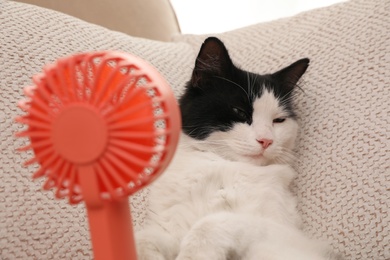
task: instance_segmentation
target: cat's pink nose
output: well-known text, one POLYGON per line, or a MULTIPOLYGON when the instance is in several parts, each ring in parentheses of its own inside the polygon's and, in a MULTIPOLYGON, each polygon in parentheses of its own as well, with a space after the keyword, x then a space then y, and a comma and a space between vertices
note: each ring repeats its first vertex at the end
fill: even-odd
POLYGON ((260 143, 263 148, 266 149, 273 143, 273 140, 269 139, 267 139, 264 138, 257 140, 259 144, 260 143))

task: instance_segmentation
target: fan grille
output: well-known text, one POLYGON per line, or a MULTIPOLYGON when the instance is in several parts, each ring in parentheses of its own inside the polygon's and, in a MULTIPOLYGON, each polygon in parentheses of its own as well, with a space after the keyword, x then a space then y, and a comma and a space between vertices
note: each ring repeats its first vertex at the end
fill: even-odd
POLYGON ((33 77, 34 86, 24 88, 27 99, 19 102, 19 106, 27 112, 16 120, 28 126, 26 131, 18 133, 18 137, 29 137, 31 144, 19 150, 24 151, 33 149, 35 156, 25 164, 40 163, 40 168, 34 173, 33 178, 46 177, 44 189, 56 188, 56 198, 68 197, 70 203, 79 203, 83 198, 79 175, 79 169, 87 164, 93 168, 93 173, 97 176, 101 198, 109 200, 118 199, 132 194, 156 178, 167 165, 173 155, 180 130, 180 118, 176 101, 166 82, 162 78, 150 65, 139 59, 127 54, 112 52, 100 52, 96 53, 81 54, 61 59, 52 65, 46 66, 42 73, 33 77), (64 149, 66 144, 72 144, 64 149))

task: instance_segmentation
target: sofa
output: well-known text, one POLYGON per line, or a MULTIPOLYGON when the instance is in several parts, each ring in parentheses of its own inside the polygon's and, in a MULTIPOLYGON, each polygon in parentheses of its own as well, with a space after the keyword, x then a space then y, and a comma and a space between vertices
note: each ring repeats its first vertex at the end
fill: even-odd
MULTIPOLYGON (((381 0, 351 0, 347 2, 305 12, 295 16, 258 24, 215 35, 224 41, 232 57, 241 68, 258 73, 272 72, 300 58, 307 57, 311 60, 310 66, 300 84, 302 91, 298 92, 296 105, 301 127, 296 150, 297 160, 295 168, 299 174, 291 188, 298 199, 298 208, 302 216, 304 232, 313 238, 329 241, 333 248, 347 259, 376 260, 390 259, 390 2, 381 0)), ((180 95, 185 83, 189 80, 200 45, 208 35, 169 35, 169 41, 153 40, 112 30, 63 13, 29 4, 0 0, 0 229, 0 259, 93 259, 85 210, 82 204, 72 206, 65 200, 56 200, 52 191, 42 191, 43 178, 32 182, 32 174, 38 166, 23 167, 23 162, 31 158, 32 153, 17 153, 15 149, 26 144, 29 140, 13 137, 22 127, 13 120, 22 113, 16 104, 23 96, 23 88, 32 84, 31 77, 42 71, 42 67, 61 57, 80 52, 100 50, 117 50, 134 54, 149 62, 165 77, 176 96, 180 95)), ((148 188, 131 196, 130 201, 135 231, 142 228, 148 201, 148 188)))
POLYGON ((36 0, 17 0, 17 1, 55 10, 81 19, 88 22, 103 26, 109 29, 122 32, 133 36, 162 41, 170 41, 173 35, 180 33, 180 28, 173 8, 169 0, 161 0, 157 1, 153 0, 118 0, 112 1, 108 0, 80 1, 58 1, 36 0))

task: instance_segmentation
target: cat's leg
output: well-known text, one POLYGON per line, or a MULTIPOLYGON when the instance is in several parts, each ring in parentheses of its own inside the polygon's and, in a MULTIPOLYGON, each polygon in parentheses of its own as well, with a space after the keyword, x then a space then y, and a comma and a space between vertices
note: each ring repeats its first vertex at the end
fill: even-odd
POLYGON ((247 243, 250 243, 252 238, 249 233, 256 232, 249 222, 252 220, 250 217, 228 212, 220 212, 206 217, 197 222, 181 242, 179 254, 176 260, 192 260, 211 259, 215 260, 240 259, 238 256, 242 255, 247 243))
POLYGON ((175 259, 178 251, 179 245, 179 241, 159 227, 148 227, 136 233, 135 237, 136 241, 136 247, 138 258, 138 260, 171 260, 175 259))
POLYGON ((338 254, 329 251, 325 253, 320 250, 316 252, 312 252, 311 250, 307 250, 307 248, 289 248, 284 245, 266 244, 253 244, 241 259, 242 260, 287 260, 285 259, 292 260, 344 260, 342 256, 338 254))
POLYGON ((272 260, 283 260, 287 259, 292 260, 344 260, 341 256, 333 253, 327 243, 311 239, 300 230, 296 228, 278 224, 268 220, 262 220, 260 225, 266 226, 268 236, 263 240, 255 241, 248 246, 241 259, 244 260, 257 260, 261 259, 272 260))
POLYGON ((205 259, 220 260, 232 259, 249 260, 336 260, 343 259, 329 253, 326 246, 322 243, 310 239, 299 230, 294 227, 280 224, 268 218, 260 218, 245 214, 238 214, 230 212, 219 212, 205 217, 196 223, 184 238, 181 243, 179 253, 176 260, 201 260, 205 259))

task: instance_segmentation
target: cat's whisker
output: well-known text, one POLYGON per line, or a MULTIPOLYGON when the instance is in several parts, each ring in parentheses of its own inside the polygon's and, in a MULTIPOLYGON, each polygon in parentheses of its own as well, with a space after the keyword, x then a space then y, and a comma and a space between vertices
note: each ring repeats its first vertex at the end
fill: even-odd
POLYGON ((188 128, 189 129, 193 129, 187 133, 189 134, 187 135, 190 135, 196 132, 197 132, 197 134, 201 136, 203 135, 207 135, 210 131, 210 130, 214 130, 212 128, 205 126, 194 126, 196 125, 190 126, 187 125, 182 127, 184 129, 188 128))
MULTIPOLYGON (((254 99, 256 98, 254 90, 255 85, 257 81, 258 76, 256 73, 253 77, 252 75, 252 80, 251 85, 250 83, 248 87, 251 93, 251 98, 254 99)), ((247 72, 247 75, 249 75, 249 72, 247 72)))
POLYGON ((253 145, 250 145, 246 142, 244 142, 240 140, 234 140, 234 143, 235 147, 236 147, 241 150, 245 153, 248 153, 248 149, 249 151, 252 146, 253 145))
POLYGON ((226 140, 220 139, 215 139, 211 140, 207 139, 206 140, 202 140, 202 142, 209 144, 210 143, 222 143, 220 144, 226 143, 226 140))
POLYGON ((293 90, 292 90, 288 92, 284 95, 278 98, 281 104, 281 105, 285 105, 290 103, 294 101, 295 99, 296 101, 296 99, 299 94, 294 88, 293 90))
POLYGON ((226 81, 229 82, 238 87, 245 93, 247 97, 249 102, 251 103, 251 99, 248 93, 242 86, 235 82, 224 77, 217 76, 213 76, 215 77, 226 81))
POLYGON ((248 90, 248 96, 252 98, 253 100, 253 90, 250 78, 250 76, 249 72, 245 73, 247 74, 247 78, 248 90))
POLYGON ((287 93, 280 97, 278 97, 278 99, 281 104, 282 105, 290 103, 290 102, 296 98, 297 94, 294 90, 288 92, 287 93))
POLYGON ((249 72, 246 72, 247 78, 248 92, 248 96, 250 96, 250 91, 251 93, 250 89, 251 90, 250 88, 251 84, 250 83, 250 79, 249 72))
POLYGON ((285 164, 294 165, 297 160, 297 154, 293 151, 289 149, 282 147, 278 147, 280 148, 275 149, 274 154, 275 152, 275 162, 285 164))

